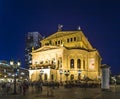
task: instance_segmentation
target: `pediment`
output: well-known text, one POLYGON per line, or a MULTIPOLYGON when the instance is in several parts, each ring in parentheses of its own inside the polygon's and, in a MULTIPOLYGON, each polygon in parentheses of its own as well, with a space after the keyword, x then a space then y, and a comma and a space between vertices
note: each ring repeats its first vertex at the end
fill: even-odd
MULTIPOLYGON (((83 33, 82 31, 59 31, 51 35, 40 41, 44 47, 44 45, 50 45, 52 44, 55 45, 56 43, 57 42, 61 40, 63 41, 68 38, 75 37, 78 39, 76 45, 76 46, 80 46, 87 49, 93 49, 92 45, 90 43, 83 33)), ((69 45, 67 44, 68 47, 72 45, 70 42, 69 45)), ((67 43, 65 40, 64 44, 65 46, 65 41, 67 43)))
POLYGON ((44 40, 52 39, 60 37, 66 36, 76 33, 76 31, 59 31, 45 38, 44 40))

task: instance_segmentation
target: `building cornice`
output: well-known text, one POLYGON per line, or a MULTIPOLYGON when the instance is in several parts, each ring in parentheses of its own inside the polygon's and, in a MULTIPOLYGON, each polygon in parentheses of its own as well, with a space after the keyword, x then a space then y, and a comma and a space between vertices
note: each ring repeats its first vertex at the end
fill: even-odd
POLYGON ((59 49, 61 47, 56 46, 52 46, 48 45, 50 46, 44 46, 36 50, 33 50, 32 53, 35 53, 48 50, 59 49))

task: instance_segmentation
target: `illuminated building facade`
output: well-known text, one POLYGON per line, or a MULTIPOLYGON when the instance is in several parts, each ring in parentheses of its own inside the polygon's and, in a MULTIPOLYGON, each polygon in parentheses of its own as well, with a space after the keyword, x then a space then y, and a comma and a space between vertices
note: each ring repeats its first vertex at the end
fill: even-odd
POLYGON ((8 78, 12 77, 11 74, 12 76, 12 72, 13 72, 11 67, 8 62, 4 60, 0 60, 0 82, 7 80, 5 79, 8 78))
POLYGON ((54 81, 79 80, 83 79, 88 78, 95 80, 99 79, 98 78, 101 74, 100 70, 101 62, 101 57, 98 51, 94 48, 92 46, 87 39, 81 30, 73 31, 61 31, 61 30, 53 34, 42 40, 41 41, 41 46, 39 49, 35 50, 33 49, 31 54, 32 56, 32 65, 30 66, 29 73, 29 79, 32 81, 36 81, 42 79, 40 80, 47 81, 54 81))

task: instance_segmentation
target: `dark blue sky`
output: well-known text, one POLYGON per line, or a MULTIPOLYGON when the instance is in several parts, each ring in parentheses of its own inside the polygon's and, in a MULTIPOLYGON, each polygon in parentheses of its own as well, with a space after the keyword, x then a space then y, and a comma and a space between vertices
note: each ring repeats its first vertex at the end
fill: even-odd
POLYGON ((112 73, 120 73, 120 66, 119 62, 120 56, 119 50, 120 52, 120 43, 119 45, 120 40, 119 35, 120 37, 120 2, 116 0, 0 0, 0 53, 0 60, 8 60, 13 59, 17 61, 17 59, 21 59, 23 66, 24 64, 24 57, 25 39, 25 35, 27 32, 31 32, 36 31, 40 32, 43 36, 47 36, 57 31, 57 26, 58 24, 62 24, 64 25, 63 29, 66 30, 76 30, 78 25, 80 25, 84 33, 90 42, 93 46, 94 47, 98 49, 102 58, 102 62, 111 66, 112 73))

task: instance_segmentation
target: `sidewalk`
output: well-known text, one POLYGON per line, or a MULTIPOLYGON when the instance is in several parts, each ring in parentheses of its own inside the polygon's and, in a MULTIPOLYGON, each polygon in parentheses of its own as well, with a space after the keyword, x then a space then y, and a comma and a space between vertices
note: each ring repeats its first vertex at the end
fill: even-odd
POLYGON ((113 85, 110 86, 110 91, 100 91, 102 92, 93 99, 120 99, 120 85, 115 86, 113 85))

